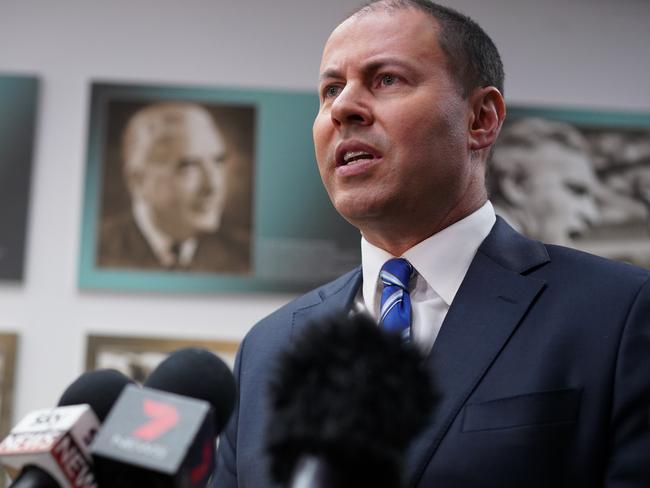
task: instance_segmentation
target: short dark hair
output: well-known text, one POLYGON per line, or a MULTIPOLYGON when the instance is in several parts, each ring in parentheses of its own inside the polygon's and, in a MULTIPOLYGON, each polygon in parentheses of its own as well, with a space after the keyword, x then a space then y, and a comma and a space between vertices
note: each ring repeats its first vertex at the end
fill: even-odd
POLYGON ((410 8, 419 10, 429 15, 437 21, 440 27, 438 41, 448 60, 452 73, 456 77, 464 96, 469 95, 476 87, 495 86, 503 95, 504 91, 504 70, 500 55, 493 41, 477 23, 467 16, 451 8, 443 6, 427 0, 373 0, 357 9, 351 16, 380 9, 384 9, 389 11, 410 8))

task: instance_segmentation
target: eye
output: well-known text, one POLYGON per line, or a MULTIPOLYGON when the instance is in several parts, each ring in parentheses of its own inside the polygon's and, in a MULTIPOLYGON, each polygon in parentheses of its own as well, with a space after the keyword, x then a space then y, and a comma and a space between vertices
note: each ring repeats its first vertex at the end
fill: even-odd
POLYGON ((398 77, 392 74, 382 74, 380 78, 380 84, 383 86, 391 86, 397 83, 399 79, 398 77))
POLYGON ((582 196, 587 195, 588 193, 588 188, 584 185, 579 183, 567 182, 566 181, 565 186, 569 191, 575 195, 582 196))
POLYGON ((177 161, 176 166, 176 171, 178 172, 182 172, 190 170, 192 168, 197 166, 197 161, 187 158, 182 158, 177 161))
POLYGON ((341 91, 341 87, 337 85, 329 85, 324 88, 323 93, 323 97, 326 98, 335 98, 341 91))

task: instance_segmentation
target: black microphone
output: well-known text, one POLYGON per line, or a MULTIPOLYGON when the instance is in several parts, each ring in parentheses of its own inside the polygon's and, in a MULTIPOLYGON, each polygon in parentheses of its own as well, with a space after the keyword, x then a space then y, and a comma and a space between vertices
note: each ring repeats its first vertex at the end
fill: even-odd
POLYGON ((206 350, 190 348, 174 352, 151 373, 142 389, 128 388, 117 402, 91 447, 96 464, 97 476, 102 486, 173 488, 205 487, 214 469, 216 437, 225 425, 234 407, 235 393, 234 379, 230 370, 218 357, 206 350))
POLYGON ((406 450, 411 441, 425 426, 434 403, 434 395, 430 378, 419 352, 411 345, 403 343, 400 337, 383 332, 371 319, 363 315, 331 318, 323 322, 310 324, 281 357, 270 390, 272 412, 266 433, 266 445, 271 461, 271 477, 283 487, 299 488, 358 488, 362 486, 377 488, 398 488, 402 482, 402 466, 406 450))
POLYGON ((223 430, 234 408, 236 390, 234 378, 230 369, 219 357, 207 350, 198 348, 184 348, 173 353, 164 360, 153 370, 145 381, 144 386, 171 393, 206 401, 213 407, 216 435, 223 430))
POLYGON ((58 406, 64 406, 84 404, 89 404, 97 417, 100 423, 103 423, 122 392, 127 385, 135 385, 135 381, 118 371, 113 369, 100 369, 83 373, 72 383, 68 386, 59 399, 58 406))
POLYGON ((23 419, 0 444, 0 458, 6 470, 16 478, 10 488, 89 488, 97 486, 93 472, 89 445, 106 415, 126 385, 133 381, 115 370, 98 370, 83 374, 65 390, 56 408, 32 412, 23 419))

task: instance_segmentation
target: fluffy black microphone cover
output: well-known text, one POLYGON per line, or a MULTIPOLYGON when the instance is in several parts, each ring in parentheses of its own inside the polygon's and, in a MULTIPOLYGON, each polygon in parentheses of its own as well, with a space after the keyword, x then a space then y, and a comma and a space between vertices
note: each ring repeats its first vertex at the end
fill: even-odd
POLYGON ((89 404, 97 416, 100 422, 104 421, 113 406, 127 384, 134 384, 134 381, 118 371, 111 369, 102 369, 98 370, 85 372, 66 388, 59 401, 57 406, 65 406, 81 404, 85 403, 89 404))
POLYGON ((398 336, 384 333, 369 317, 359 315, 352 317, 340 317, 309 325, 281 357, 270 388, 272 413, 267 432, 266 445, 271 458, 271 469, 274 480, 284 486, 289 482, 298 462, 308 456, 314 456, 331 468, 329 476, 334 482, 323 486, 350 487, 397 488, 401 483, 401 466, 406 448, 427 422, 434 402, 431 381, 421 356, 414 346, 403 344, 398 336))
POLYGON ((178 350, 172 353, 155 368, 144 383, 144 386, 164 391, 207 401, 212 405, 214 411, 215 427, 217 435, 223 429, 231 414, 234 406, 236 390, 234 378, 229 368, 221 359, 211 352, 204 349, 191 347, 178 350))

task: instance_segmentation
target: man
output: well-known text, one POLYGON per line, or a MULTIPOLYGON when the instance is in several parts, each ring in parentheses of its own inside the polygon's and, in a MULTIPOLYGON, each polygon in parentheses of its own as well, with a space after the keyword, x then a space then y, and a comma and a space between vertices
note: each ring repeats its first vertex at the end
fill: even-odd
POLYGON ((555 244, 571 245, 576 237, 583 235, 591 226, 599 221, 599 211, 596 200, 600 186, 590 160, 588 143, 578 130, 566 123, 536 118, 523 118, 505 126, 500 136, 491 161, 489 171, 490 196, 498 214, 517 230, 532 238, 555 244))
POLYGON ((131 212, 103 226, 100 243, 99 264, 110 267, 158 268, 229 272, 245 272, 249 266, 248 249, 245 243, 238 243, 224 235, 215 235, 220 227, 226 195, 226 174, 227 154, 224 139, 209 112, 198 104, 183 102, 159 102, 147 106, 136 112, 128 122, 123 137, 124 178, 131 197, 131 212))
POLYGON ((484 186, 485 163, 505 117, 501 64, 494 44, 475 23, 454 11, 420 0, 384 0, 363 8, 335 28, 323 51, 320 86, 321 106, 313 127, 320 176, 337 210, 362 232, 362 267, 286 305, 254 327, 241 344, 235 368, 239 386, 238 405, 221 440, 214 487, 264 488, 272 485, 262 442, 269 415, 265 392, 278 353, 311 321, 360 306, 378 318, 380 305, 380 269, 394 257, 405 257, 415 271, 405 291, 412 303, 411 339, 423 350, 439 396, 428 426, 410 447, 404 474, 408 487, 469 487, 650 486, 650 433, 648 429, 650 377, 646 364, 650 349, 650 274, 646 271, 524 238, 495 216, 484 186))

